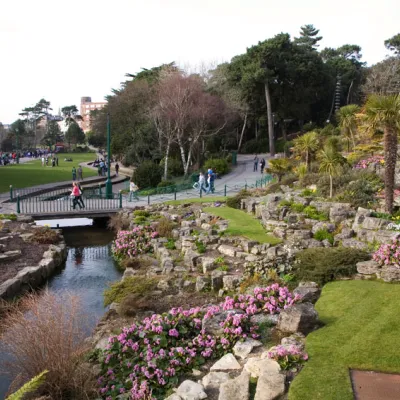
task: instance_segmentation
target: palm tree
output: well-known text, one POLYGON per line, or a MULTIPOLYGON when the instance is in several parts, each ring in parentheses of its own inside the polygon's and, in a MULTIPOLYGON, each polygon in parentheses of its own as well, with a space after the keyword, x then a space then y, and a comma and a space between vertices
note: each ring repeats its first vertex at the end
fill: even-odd
POLYGON ((341 170, 341 166, 344 164, 345 160, 340 153, 337 152, 333 147, 327 146, 318 154, 318 158, 320 163, 319 171, 328 174, 330 178, 330 198, 332 198, 333 192, 333 176, 336 176, 341 170))
POLYGON ((279 182, 281 181, 282 177, 292 169, 292 167, 288 159, 286 158, 282 158, 280 159, 272 159, 268 161, 268 168, 266 169, 267 173, 269 173, 277 177, 279 182))
POLYGON ((395 174, 396 161, 397 159, 397 138, 400 128, 400 95, 374 95, 369 96, 364 108, 364 121, 368 122, 373 129, 382 129, 384 133, 384 146, 385 168, 385 208, 388 213, 392 213, 393 209, 395 174))
POLYGON ((355 135, 357 131, 357 115, 360 111, 360 107, 354 104, 350 104, 340 108, 337 113, 338 123, 339 121, 339 126, 343 135, 347 138, 348 142, 352 141, 354 150, 355 144, 355 135))
POLYGON ((294 151, 304 157, 305 161, 307 165, 307 171, 309 168, 312 154, 316 152, 319 147, 319 142, 318 135, 315 131, 311 131, 299 137, 294 140, 294 151))

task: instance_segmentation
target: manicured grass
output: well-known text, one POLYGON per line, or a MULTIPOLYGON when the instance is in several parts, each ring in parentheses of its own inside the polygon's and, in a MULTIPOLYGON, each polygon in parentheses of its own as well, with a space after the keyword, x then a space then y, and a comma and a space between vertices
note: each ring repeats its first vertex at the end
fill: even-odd
POLYGON ((163 204, 170 205, 179 205, 193 203, 204 203, 221 202, 225 202, 227 198, 227 197, 222 196, 218 196, 210 197, 205 196, 201 198, 200 197, 196 198, 192 198, 181 200, 177 200, 167 201, 163 204))
POLYGON ((206 207, 204 210, 208 213, 218 216, 229 221, 228 228, 225 232, 230 235, 246 237, 246 238, 257 241, 261 243, 269 243, 273 245, 280 243, 280 239, 266 233, 259 220, 256 219, 250 215, 240 210, 227 207, 206 207))
MULTIPOLYGON (((96 153, 63 153, 58 155, 59 162, 59 166, 52 169, 50 159, 49 166, 42 167, 40 159, 33 160, 23 164, 14 165, 0 166, 0 193, 7 192, 11 184, 16 188, 22 188, 34 186, 42 184, 72 180, 72 167, 78 168, 79 162, 94 161, 96 157, 96 153), (65 162, 64 158, 72 158, 73 162, 65 162)), ((98 171, 83 167, 83 177, 96 176, 98 171)))
POLYGON ((309 359, 304 368, 292 383, 289 394, 289 400, 352 400, 353 396, 349 373, 349 369, 372 370, 386 372, 400 372, 400 348, 399 344, 400 330, 400 320, 399 316, 400 302, 400 285, 389 284, 376 281, 338 281, 327 284, 323 289, 322 295, 316 305, 320 318, 326 325, 322 328, 310 334, 306 340, 306 349, 309 355, 309 359))

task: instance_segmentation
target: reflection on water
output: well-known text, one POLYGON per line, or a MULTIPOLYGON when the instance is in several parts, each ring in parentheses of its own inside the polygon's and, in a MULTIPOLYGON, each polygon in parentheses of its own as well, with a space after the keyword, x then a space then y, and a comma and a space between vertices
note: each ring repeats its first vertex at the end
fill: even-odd
MULTIPOLYGON (((106 310, 103 304, 103 293, 108 284, 121 278, 121 274, 117 269, 111 254, 111 242, 113 238, 113 234, 107 230, 94 227, 74 227, 72 228, 65 228, 63 232, 68 248, 68 256, 64 268, 62 269, 48 281, 47 286, 49 290, 58 293, 65 290, 77 294, 80 298, 83 311, 88 317, 88 336, 93 329, 106 310)), ((0 376, 0 399, 4 398, 8 388, 10 381, 8 377, 0 376)), ((0 359, 4 359, 6 355, 0 353, 0 359)))

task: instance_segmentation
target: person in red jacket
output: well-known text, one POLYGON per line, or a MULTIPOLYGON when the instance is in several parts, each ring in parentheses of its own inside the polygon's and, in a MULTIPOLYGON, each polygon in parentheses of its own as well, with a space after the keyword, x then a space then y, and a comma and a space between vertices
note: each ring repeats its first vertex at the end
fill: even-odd
POLYGON ((77 204, 78 206, 79 204, 80 209, 82 209, 82 205, 80 203, 81 193, 79 188, 75 181, 74 183, 73 181, 73 188, 72 186, 71 196, 73 200, 72 208, 75 209, 77 204))

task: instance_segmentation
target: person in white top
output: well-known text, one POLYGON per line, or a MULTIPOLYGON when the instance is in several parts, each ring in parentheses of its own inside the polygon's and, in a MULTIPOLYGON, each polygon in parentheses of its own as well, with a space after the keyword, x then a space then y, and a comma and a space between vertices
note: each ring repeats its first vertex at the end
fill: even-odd
POLYGON ((138 195, 137 197, 136 193, 139 189, 137 185, 131 180, 129 190, 130 190, 129 201, 132 201, 134 199, 138 199, 138 195))
POLYGON ((206 184, 206 180, 204 175, 201 171, 200 173, 198 183, 199 191, 201 195, 203 189, 205 193, 207 193, 206 184))
POLYGON ((45 159, 43 155, 41 159, 42 165, 43 167, 45 164, 45 159))

